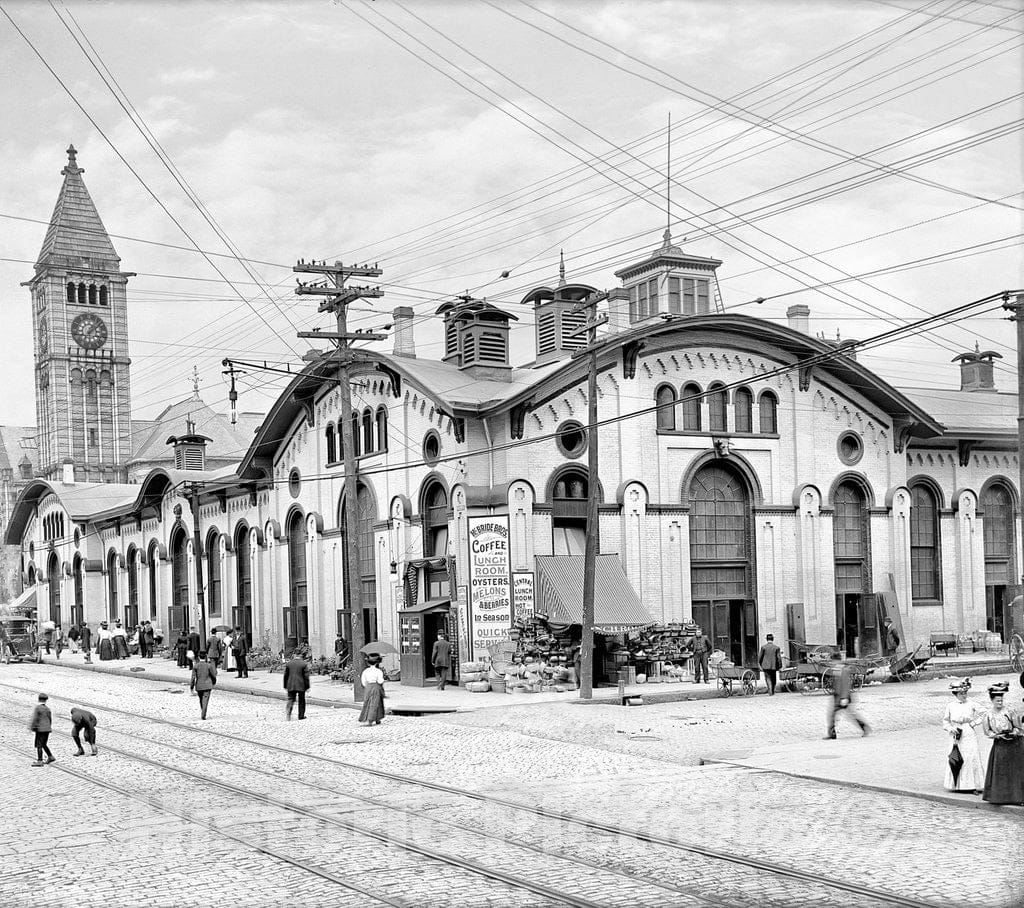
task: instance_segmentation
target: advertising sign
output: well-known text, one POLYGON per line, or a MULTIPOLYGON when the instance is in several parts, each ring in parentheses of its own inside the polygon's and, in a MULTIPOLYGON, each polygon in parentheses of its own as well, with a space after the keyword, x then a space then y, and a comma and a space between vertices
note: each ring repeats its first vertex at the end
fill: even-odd
POLYGON ((535 580, 533 572, 517 572, 512 574, 512 589, 513 615, 516 620, 529 620, 534 616, 535 606, 535 580))
POLYGON ((487 647, 509 636, 512 619, 509 536, 508 516, 469 518, 469 630, 470 660, 477 660, 487 655, 487 647))

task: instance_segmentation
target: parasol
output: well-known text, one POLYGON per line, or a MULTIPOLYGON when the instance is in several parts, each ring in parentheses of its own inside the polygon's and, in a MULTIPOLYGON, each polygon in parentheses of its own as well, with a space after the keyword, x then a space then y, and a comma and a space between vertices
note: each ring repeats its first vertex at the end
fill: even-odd
POLYGON ((957 743, 955 741, 949 754, 948 763, 952 774, 954 787, 957 786, 960 772, 964 762, 957 743))
POLYGON ((363 646, 359 652, 365 655, 377 654, 381 655, 388 654, 398 654, 398 650, 389 643, 382 641, 374 641, 363 646))

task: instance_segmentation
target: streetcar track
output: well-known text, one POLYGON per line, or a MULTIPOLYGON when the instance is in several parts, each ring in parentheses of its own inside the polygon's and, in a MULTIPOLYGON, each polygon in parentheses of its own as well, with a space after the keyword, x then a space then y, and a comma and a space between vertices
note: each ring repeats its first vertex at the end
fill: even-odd
MULTIPOLYGON (((59 701, 77 703, 107 712, 195 733, 209 735, 254 746, 288 755, 335 765, 405 785, 413 786, 499 806, 614 836, 620 836, 778 876, 794 879, 810 885, 823 886, 851 893, 860 897, 912 908, 942 908, 935 903, 799 869, 795 867, 722 851, 702 844, 682 841, 642 830, 630 831, 611 824, 535 805, 525 804, 498 796, 353 763, 331 757, 311 754, 274 744, 161 718, 156 718, 113 707, 55 696, 59 701)), ((31 695, 38 691, 0 681, 0 686, 31 695)))

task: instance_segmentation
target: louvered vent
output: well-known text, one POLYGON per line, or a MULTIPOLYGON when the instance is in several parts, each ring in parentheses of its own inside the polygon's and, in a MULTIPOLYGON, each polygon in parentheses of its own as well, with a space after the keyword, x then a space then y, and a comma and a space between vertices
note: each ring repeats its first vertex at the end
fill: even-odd
POLYGON ((476 362, 476 339, 473 334, 469 332, 464 332, 462 340, 463 345, 462 358, 462 365, 468 365, 476 362))
POLYGON ((539 355, 547 353, 555 350, 557 341, 556 337, 555 316, 553 311, 538 313, 537 320, 537 350, 539 355))
POLYGON ((507 364, 507 345, 505 336, 499 333, 485 331, 481 333, 479 340, 478 356, 479 362, 507 364))
POLYGON ((205 467, 205 462, 204 451, 202 447, 196 446, 178 445, 175 450, 175 468, 183 470, 203 470, 205 467))
POLYGON ((445 328, 445 356, 450 356, 458 352, 458 326, 454 319, 448 318, 445 328))
POLYGON ((585 312, 562 311, 562 348, 571 350, 581 349, 587 345, 587 338, 581 334, 573 336, 573 332, 583 327, 587 321, 587 316, 585 312))

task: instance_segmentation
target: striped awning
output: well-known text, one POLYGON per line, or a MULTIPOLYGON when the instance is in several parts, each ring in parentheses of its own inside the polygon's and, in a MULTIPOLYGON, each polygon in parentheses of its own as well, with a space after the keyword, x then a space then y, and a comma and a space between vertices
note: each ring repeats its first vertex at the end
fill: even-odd
MULTIPOLYGON (((595 630, 606 634, 619 633, 638 627, 655 623, 628 579, 618 555, 597 555, 595 566, 595 630)), ((584 556, 580 555, 536 556, 538 596, 535 610, 553 624, 570 625, 582 625, 583 610, 584 556)))

